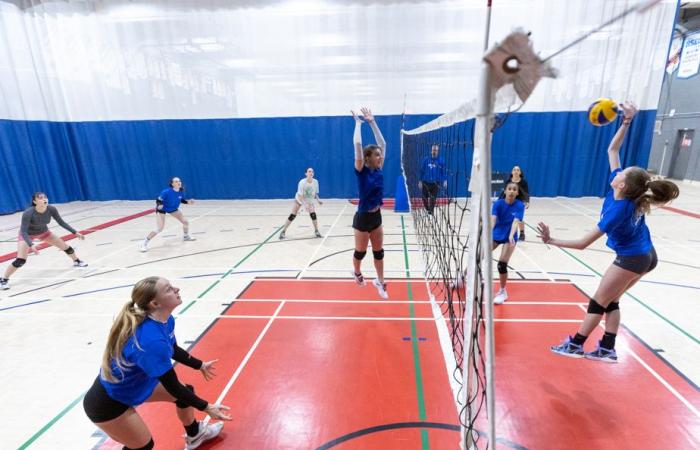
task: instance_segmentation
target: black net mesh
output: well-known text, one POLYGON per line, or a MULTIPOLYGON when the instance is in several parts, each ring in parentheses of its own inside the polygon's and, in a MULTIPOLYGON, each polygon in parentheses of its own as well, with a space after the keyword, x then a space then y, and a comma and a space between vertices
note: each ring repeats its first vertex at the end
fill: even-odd
MULTIPOLYGON (((482 352, 484 335, 481 290, 477 289, 470 306, 466 300, 466 283, 468 260, 470 256, 468 246, 471 218, 468 188, 472 165, 474 126, 475 120, 467 120, 418 134, 403 134, 402 164, 406 180, 417 240, 422 250, 425 267, 425 276, 434 299, 440 307, 451 342, 453 361, 446 361, 454 381, 456 399, 460 413, 460 420, 465 430, 466 448, 486 448, 488 439, 479 437, 476 423, 485 423, 486 407, 485 359, 482 352), (469 336, 464 337, 465 328, 469 336)), ((475 274, 479 275, 479 263, 475 274)))

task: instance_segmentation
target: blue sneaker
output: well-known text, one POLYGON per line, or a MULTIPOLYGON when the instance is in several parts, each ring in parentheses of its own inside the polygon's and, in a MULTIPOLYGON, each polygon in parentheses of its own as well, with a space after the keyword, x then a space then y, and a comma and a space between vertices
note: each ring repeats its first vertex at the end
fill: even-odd
POLYGON ((550 347, 550 350, 554 353, 573 358, 583 358, 585 354, 582 345, 579 345, 572 342, 572 338, 568 335, 566 339, 561 345, 555 346, 550 347))
POLYGON ((608 349, 601 347, 600 343, 599 341, 598 346, 595 350, 591 352, 585 353, 585 358, 587 359, 600 361, 610 363, 617 363, 618 360, 615 349, 608 349))

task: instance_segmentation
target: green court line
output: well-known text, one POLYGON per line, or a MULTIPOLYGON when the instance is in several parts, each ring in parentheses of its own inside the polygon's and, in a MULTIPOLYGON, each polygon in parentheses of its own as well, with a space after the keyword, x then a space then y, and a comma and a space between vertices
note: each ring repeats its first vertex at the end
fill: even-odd
POLYGON ((17 450, 23 450, 29 447, 33 443, 44 433, 59 420, 66 414, 77 404, 82 400, 87 391, 86 391, 74 400, 57 415, 26 441, 25 443, 20 446, 17 450))
MULTIPOLYGON (((697 344, 700 344, 700 340, 689 333, 669 319, 635 296, 628 291, 624 294, 626 294, 653 314, 697 344)), ((562 251, 597 275, 602 278, 603 275, 577 257, 567 249, 561 247, 557 247, 562 251)), ((531 225, 527 224, 528 227, 536 231, 536 228, 532 227, 531 225)))
POLYGON ((217 280, 208 287, 200 294, 198 295, 196 300, 193 300, 181 310, 178 314, 178 316, 183 314, 199 300, 203 297, 209 292, 225 278, 236 269, 266 243, 275 235, 279 232, 282 227, 280 226, 269 236, 265 240, 259 244, 252 250, 248 254, 225 273, 217 280))
MULTIPOLYGON (((411 337, 415 377, 416 381, 417 397, 419 413, 419 420, 426 421, 425 399, 424 395, 422 371, 421 370, 418 343, 418 339, 415 320, 410 321, 411 333, 411 337)), ((406 277, 410 279, 410 271, 407 244, 405 230, 404 218, 401 214, 402 233, 404 252, 404 260, 406 272, 406 277)), ((428 434, 428 430, 421 427, 421 433, 422 449, 426 450, 430 449, 428 434)), ((409 301, 413 301, 412 284, 409 280, 407 284, 407 296, 409 301)), ((415 318, 414 303, 409 303, 409 313, 411 320, 415 318)))
MULTIPOLYGON (((29 439, 16 450, 23 450, 27 448, 32 444, 66 414, 78 403, 82 400, 87 391, 83 393, 60 412, 29 439)), ((283 226, 279 226, 276 230, 235 265, 224 274, 221 278, 217 280, 198 296, 197 299, 201 299, 205 295, 222 280, 237 268, 273 237, 283 226)), ((198 300, 192 300, 178 315, 184 314, 198 300)))

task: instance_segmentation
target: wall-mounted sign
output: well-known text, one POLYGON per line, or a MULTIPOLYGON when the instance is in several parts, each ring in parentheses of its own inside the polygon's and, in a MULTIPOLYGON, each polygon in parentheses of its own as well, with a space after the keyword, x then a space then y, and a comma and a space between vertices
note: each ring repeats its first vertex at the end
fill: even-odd
POLYGON ((677 74, 677 78, 688 78, 697 74, 700 67, 700 32, 690 34, 686 37, 683 43, 680 61, 677 74))

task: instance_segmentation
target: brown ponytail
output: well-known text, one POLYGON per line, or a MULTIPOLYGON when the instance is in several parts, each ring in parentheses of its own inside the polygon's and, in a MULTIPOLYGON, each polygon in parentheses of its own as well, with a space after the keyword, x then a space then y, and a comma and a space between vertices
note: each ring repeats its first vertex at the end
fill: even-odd
POLYGON ((625 176, 625 197, 634 200, 636 207, 635 211, 637 215, 641 215, 649 213, 652 205, 663 205, 673 200, 679 196, 679 189, 676 184, 668 180, 656 179, 652 179, 646 170, 636 167, 630 167, 625 176))

